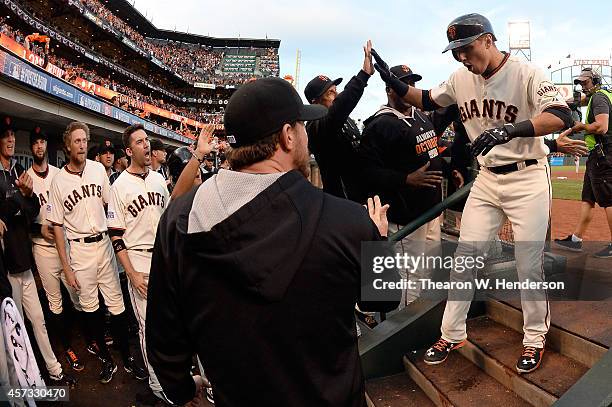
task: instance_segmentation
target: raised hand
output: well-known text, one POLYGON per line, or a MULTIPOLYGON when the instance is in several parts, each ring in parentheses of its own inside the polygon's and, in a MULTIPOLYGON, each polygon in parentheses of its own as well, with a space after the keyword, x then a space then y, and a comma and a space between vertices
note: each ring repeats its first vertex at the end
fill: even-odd
POLYGON ((368 198, 367 202, 367 206, 368 212, 370 217, 377 227, 381 236, 386 237, 388 234, 388 226, 387 213, 389 206, 388 204, 383 206, 378 195, 375 195, 374 198, 368 198))
POLYGON ((364 50, 364 56, 363 71, 369 74, 369 75, 373 75, 375 71, 372 62, 372 45, 371 40, 368 40, 366 44, 363 48, 364 50))

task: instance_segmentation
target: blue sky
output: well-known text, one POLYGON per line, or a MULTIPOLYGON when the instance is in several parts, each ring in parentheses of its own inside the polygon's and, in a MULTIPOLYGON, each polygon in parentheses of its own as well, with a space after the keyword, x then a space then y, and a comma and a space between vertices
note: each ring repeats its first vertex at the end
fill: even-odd
MULTIPOLYGON (((532 61, 545 69, 550 63, 554 68, 566 65, 575 58, 609 59, 612 52, 612 24, 594 22, 599 16, 612 16, 612 3, 597 2, 576 11, 581 2, 558 1, 553 2, 520 1, 493 3, 488 1, 458 2, 431 1, 419 2, 394 0, 377 2, 360 0, 314 1, 297 2, 271 0, 254 2, 239 0, 200 1, 194 0, 174 0, 173 7, 168 7, 169 2, 160 0, 135 0, 135 6, 158 27, 214 36, 236 36, 256 38, 275 38, 281 40, 280 58, 281 75, 294 74, 296 49, 301 49, 300 95, 308 81, 318 74, 345 78, 340 90, 352 75, 357 73, 363 62, 362 45, 370 38, 375 47, 390 65, 406 64, 425 78, 418 84, 424 88, 429 88, 445 80, 459 66, 449 53, 440 53, 447 43, 445 32, 448 23, 457 16, 472 12, 484 14, 491 20, 498 40, 498 47, 504 51, 508 48, 508 21, 529 20, 531 24, 532 61), (582 10, 593 8, 593 15, 589 18, 582 10), (571 60, 564 59, 570 53, 571 60)), ((386 101, 383 82, 376 76, 371 79, 363 97, 352 116, 365 119, 386 101)))

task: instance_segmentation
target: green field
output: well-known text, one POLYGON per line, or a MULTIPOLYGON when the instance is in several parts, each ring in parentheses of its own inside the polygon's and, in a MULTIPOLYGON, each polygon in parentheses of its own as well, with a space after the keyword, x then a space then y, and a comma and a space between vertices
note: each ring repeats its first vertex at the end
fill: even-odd
MULTIPOLYGON (((551 166, 551 179, 553 191, 553 199, 581 200, 581 193, 583 184, 582 179, 578 180, 574 179, 556 179, 556 176, 561 176, 561 174, 555 175, 558 173, 575 173, 575 168, 574 164, 569 166, 551 166)), ((585 165, 579 167, 579 171, 582 175, 585 170, 585 165)))

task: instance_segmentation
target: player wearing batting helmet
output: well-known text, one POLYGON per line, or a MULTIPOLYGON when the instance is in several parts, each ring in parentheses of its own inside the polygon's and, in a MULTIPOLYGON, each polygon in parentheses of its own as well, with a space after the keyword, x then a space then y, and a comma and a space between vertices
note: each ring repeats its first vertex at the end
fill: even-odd
MULTIPOLYGON (((548 151, 541 136, 573 126, 570 110, 555 86, 541 69, 497 49, 492 25, 487 18, 479 14, 469 14, 457 18, 448 25, 446 32, 449 43, 442 52, 452 51, 453 57, 463 65, 439 86, 430 90, 420 90, 399 80, 376 52, 371 50, 376 62, 375 67, 389 86, 408 103, 421 109, 432 110, 454 104, 458 104, 460 117, 472 142, 472 153, 482 168, 473 185, 464 210, 460 234, 460 244, 455 254, 462 257, 475 256, 472 245, 482 252, 496 235, 506 217, 512 224, 516 246, 516 264, 519 280, 541 283, 544 279, 542 254, 547 233, 552 198, 547 158, 548 151)), ((545 290, 522 291, 521 299, 524 321, 523 351, 516 363, 517 372, 526 373, 536 370, 542 360, 546 336, 550 323, 550 312, 545 290)), ((425 363, 437 364, 445 361, 450 351, 463 346, 467 337, 466 322, 471 296, 471 292, 447 302, 441 329, 441 338, 425 353, 425 363)), ((451 280, 470 278, 474 268, 463 273, 452 272, 451 280)))

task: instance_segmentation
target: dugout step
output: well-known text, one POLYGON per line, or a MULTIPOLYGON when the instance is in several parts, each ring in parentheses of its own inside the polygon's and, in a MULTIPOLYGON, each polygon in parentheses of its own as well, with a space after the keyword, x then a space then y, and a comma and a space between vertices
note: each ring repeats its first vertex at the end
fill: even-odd
POLYGON ((419 386, 404 373, 394 375, 370 380, 366 381, 366 393, 369 405, 376 407, 433 407, 435 406, 419 386))
MULTIPOLYGON (((606 353, 609 347, 589 337, 588 331, 574 329, 582 327, 583 323, 572 320, 576 318, 585 317, 585 313, 593 319, 593 323, 597 328, 589 332, 596 333, 595 337, 607 336, 606 332, 610 330, 610 309, 604 310, 601 303, 581 302, 550 301, 551 313, 551 325, 547 337, 546 347, 553 350, 590 368, 606 353), (594 311, 601 309, 601 314, 593 315, 594 311)), ((492 320, 513 330, 522 336, 523 316, 520 307, 520 301, 503 301, 491 300, 486 302, 486 315, 492 320)), ((608 308, 611 303, 607 303, 608 308)))
POLYGON ((418 384, 436 406, 475 407, 509 407, 532 406, 532 404, 524 400, 498 382, 484 371, 456 351, 452 351, 445 362, 437 365, 428 365, 423 362, 424 350, 411 353, 403 358, 404 365, 408 376, 418 384))
POLYGON ((547 345, 544 355, 543 361, 538 370, 528 374, 518 374, 515 367, 516 362, 523 349, 522 344, 523 335, 512 329, 496 322, 485 316, 467 320, 468 344, 459 350, 462 355, 474 363, 506 387, 534 405, 540 407, 550 406, 589 370, 587 366, 553 350, 547 345))

